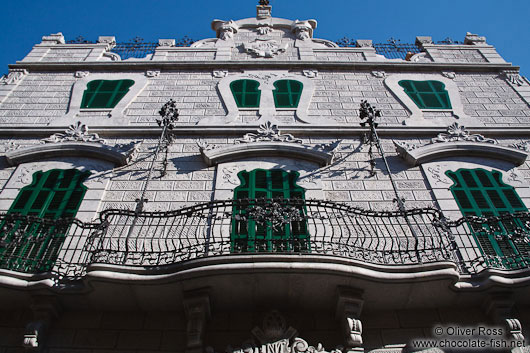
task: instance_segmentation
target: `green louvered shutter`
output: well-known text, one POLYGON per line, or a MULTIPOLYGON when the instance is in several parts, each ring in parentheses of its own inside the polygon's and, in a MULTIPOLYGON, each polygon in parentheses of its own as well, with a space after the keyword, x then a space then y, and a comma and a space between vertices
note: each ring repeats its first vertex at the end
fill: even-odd
MULTIPOLYGON (((21 189, 17 197, 9 210, 7 214, 17 214, 49 219, 74 218, 86 191, 83 181, 91 174, 74 169, 64 170, 55 169, 45 172, 39 171, 33 174, 33 180, 31 184, 21 189)), ((16 221, 12 227, 8 227, 5 220, 1 226, 2 230, 7 229, 8 234, 2 234, 5 244, 0 250, 0 267, 26 272, 43 272, 51 270, 63 242, 67 229, 60 229, 55 226, 44 226, 39 222, 16 221)))
MULTIPOLYGON (((489 217, 528 211, 524 204, 513 188, 503 182, 501 173, 497 171, 489 171, 482 169, 460 169, 455 172, 448 170, 447 175, 454 181, 451 191, 462 213, 466 216, 476 216, 489 217)), ((530 255, 530 246, 525 242, 514 242, 506 236, 517 227, 526 227, 520 220, 514 218, 513 222, 506 221, 500 222, 495 233, 488 232, 488 225, 474 225, 473 234, 483 253, 490 256, 512 257, 517 256, 528 259, 530 255)), ((506 267, 511 265, 505 262, 506 267)))
POLYGON ((275 90, 273 90, 274 99, 276 108, 297 108, 301 95, 302 95, 303 85, 301 82, 293 80, 279 80, 274 83, 275 90))
POLYGON ((406 93, 420 109, 452 109, 451 105, 448 92, 447 92, 443 83, 438 81, 424 81, 403 80, 399 81, 399 85, 404 88, 406 93))
POLYGON ((82 99, 81 108, 94 109, 105 109, 114 108, 118 103, 128 92, 130 88, 134 83, 134 81, 127 79, 128 80, 95 80, 88 83, 82 99))
MULTIPOLYGON (((274 199, 305 199, 305 189, 295 184, 299 174, 295 172, 288 172, 277 169, 269 170, 257 169, 250 172, 243 171, 238 174, 241 184, 234 191, 234 199, 240 202, 234 208, 234 218, 232 223, 231 240, 233 252, 262 252, 309 251, 309 236, 306 221, 293 221, 283 226, 273 227, 270 222, 257 222, 252 219, 246 220, 248 206, 261 205, 258 200, 257 205, 255 199, 269 200, 274 199)), ((295 205, 301 216, 305 214, 304 205, 295 205)))
POLYGON ((239 108, 259 108, 261 92, 258 88, 260 84, 259 85, 259 81, 243 79, 245 80, 238 80, 231 82, 230 87, 236 103, 239 108))

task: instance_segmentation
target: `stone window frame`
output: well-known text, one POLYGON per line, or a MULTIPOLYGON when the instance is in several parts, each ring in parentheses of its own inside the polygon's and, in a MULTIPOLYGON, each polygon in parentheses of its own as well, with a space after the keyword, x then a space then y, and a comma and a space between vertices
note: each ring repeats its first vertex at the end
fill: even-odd
POLYGON ((458 87, 454 81, 440 74, 399 73, 390 74, 385 78, 384 83, 387 87, 405 107, 412 114, 402 122, 406 125, 433 126, 447 126, 456 121, 460 124, 466 126, 483 125, 475 119, 469 116, 464 112, 464 108, 458 87), (452 107, 451 109, 421 109, 416 104, 408 95, 403 87, 398 84, 401 80, 424 81, 438 81, 444 84, 449 96, 450 103, 452 107), (424 112, 451 112, 455 118, 439 119, 425 119, 424 112))
POLYGON ((303 122, 313 122, 314 119, 309 118, 308 112, 312 97, 316 86, 313 80, 302 75, 299 75, 285 71, 249 71, 243 73, 228 75, 220 80, 217 87, 228 113, 220 123, 233 123, 238 121, 240 111, 258 111, 260 118, 257 123, 268 121, 277 121, 274 117, 277 111, 295 111, 296 118, 303 122), (233 81, 241 80, 243 79, 254 80, 261 84, 257 87, 261 92, 259 108, 239 108, 231 92, 230 85, 233 81), (301 82, 303 87, 302 93, 297 108, 276 108, 274 100, 273 90, 275 90, 274 83, 279 80, 293 80, 301 82))
POLYGON ((144 90, 148 83, 148 78, 142 73, 89 73, 87 76, 77 79, 72 86, 71 96, 68 108, 67 114, 56 122, 58 124, 70 123, 75 119, 79 119, 77 116, 82 112, 107 112, 110 119, 102 124, 101 116, 98 116, 91 125, 128 125, 129 123, 125 116, 125 111, 138 95, 144 90), (135 81, 129 90, 126 95, 121 98, 114 108, 81 108, 82 99, 87 85, 90 81, 101 80, 123 80, 128 79, 135 81))

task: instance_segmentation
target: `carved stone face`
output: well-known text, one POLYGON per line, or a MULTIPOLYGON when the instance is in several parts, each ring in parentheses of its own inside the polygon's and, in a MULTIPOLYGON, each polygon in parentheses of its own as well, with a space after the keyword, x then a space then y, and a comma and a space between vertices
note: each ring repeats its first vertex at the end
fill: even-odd
POLYGON ((295 32, 297 39, 305 40, 310 38, 310 33, 309 28, 305 27, 297 27, 295 32))
POLYGON ((234 35, 234 32, 232 28, 230 27, 223 27, 220 29, 220 33, 219 38, 222 40, 232 39, 234 35))

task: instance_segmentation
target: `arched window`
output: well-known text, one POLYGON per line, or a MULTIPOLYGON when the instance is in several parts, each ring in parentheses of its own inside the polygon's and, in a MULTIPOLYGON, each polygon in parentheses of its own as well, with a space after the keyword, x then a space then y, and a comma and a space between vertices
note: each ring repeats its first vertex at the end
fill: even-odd
POLYGON ((230 88, 231 90, 238 108, 259 108, 261 92, 258 88, 260 82, 253 80, 242 79, 244 80, 237 80, 230 83, 230 88))
MULTIPOLYGON (((460 169, 455 172, 451 171, 445 172, 454 182, 450 189, 463 215, 489 217, 528 211, 513 187, 505 184, 502 180, 502 174, 497 171, 489 171, 482 169, 460 169)), ((473 234, 484 255, 507 257, 519 256, 526 259, 530 258, 530 247, 526 241, 516 242, 512 241, 508 235, 517 227, 527 227, 518 218, 508 221, 501 221, 492 232, 491 225, 484 224, 473 226, 473 234)))
POLYGON ((91 81, 87 84, 87 88, 84 92, 81 104, 81 108, 99 108, 103 109, 110 108, 114 108, 118 103, 127 93, 130 87, 134 84, 134 80, 127 79, 125 80, 97 80, 91 81))
POLYGON ((432 80, 424 81, 403 80, 399 81, 399 85, 404 88, 406 93, 420 109, 452 109, 448 92, 446 91, 444 83, 432 80))
MULTIPOLYGON (((51 224, 49 225, 21 217, 12 221, 4 220, 0 226, 0 236, 2 240, 0 247, 0 267, 25 272, 42 272, 49 271, 53 266, 64 239, 65 234, 68 228, 68 223, 61 225, 51 224)), ((45 172, 39 171, 33 174, 33 180, 31 184, 21 189, 17 197, 9 209, 7 214, 17 214, 49 219, 70 218, 75 217, 87 188, 82 184, 90 173, 74 169, 64 170, 55 169, 45 172)))
POLYGON ((276 108, 297 108, 301 95, 302 95, 303 85, 301 82, 294 80, 279 80, 274 83, 275 90, 273 92, 275 104, 276 108))
POLYGON ((306 213, 302 202, 305 198, 305 190, 296 184, 299 172, 289 172, 277 169, 270 170, 256 169, 250 172, 244 171, 237 174, 242 184, 234 189, 234 199, 238 201, 234 207, 234 217, 232 221, 231 242, 233 252, 259 252, 310 251, 309 236, 306 222, 302 216, 306 213), (273 219, 274 211, 282 217, 287 217, 288 213, 300 214, 300 219, 283 223, 273 219))

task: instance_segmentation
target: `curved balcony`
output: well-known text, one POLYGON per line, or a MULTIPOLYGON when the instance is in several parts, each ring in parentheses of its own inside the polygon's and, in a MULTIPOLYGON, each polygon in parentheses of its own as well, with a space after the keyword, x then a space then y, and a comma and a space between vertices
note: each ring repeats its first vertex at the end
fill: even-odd
POLYGON ((475 217, 463 218, 455 222, 446 222, 439 211, 432 209, 414 209, 403 212, 381 212, 364 210, 328 201, 288 199, 259 199, 255 200, 233 200, 209 202, 169 212, 141 212, 112 209, 101 213, 99 222, 84 223, 74 219, 52 220, 14 214, 0 215, 0 269, 26 273, 54 273, 60 277, 77 278, 85 274, 89 265, 102 264, 141 268, 161 268, 195 259, 227 255, 297 255, 302 256, 323 255, 350 259, 365 263, 386 266, 422 264, 451 261, 458 264, 461 273, 471 274, 490 268, 513 270, 530 267, 529 254, 523 253, 528 247, 530 215, 525 213, 487 219, 475 217), (496 239, 501 244, 512 244, 515 250, 509 254, 505 248, 497 257, 482 250, 484 237, 496 239))

